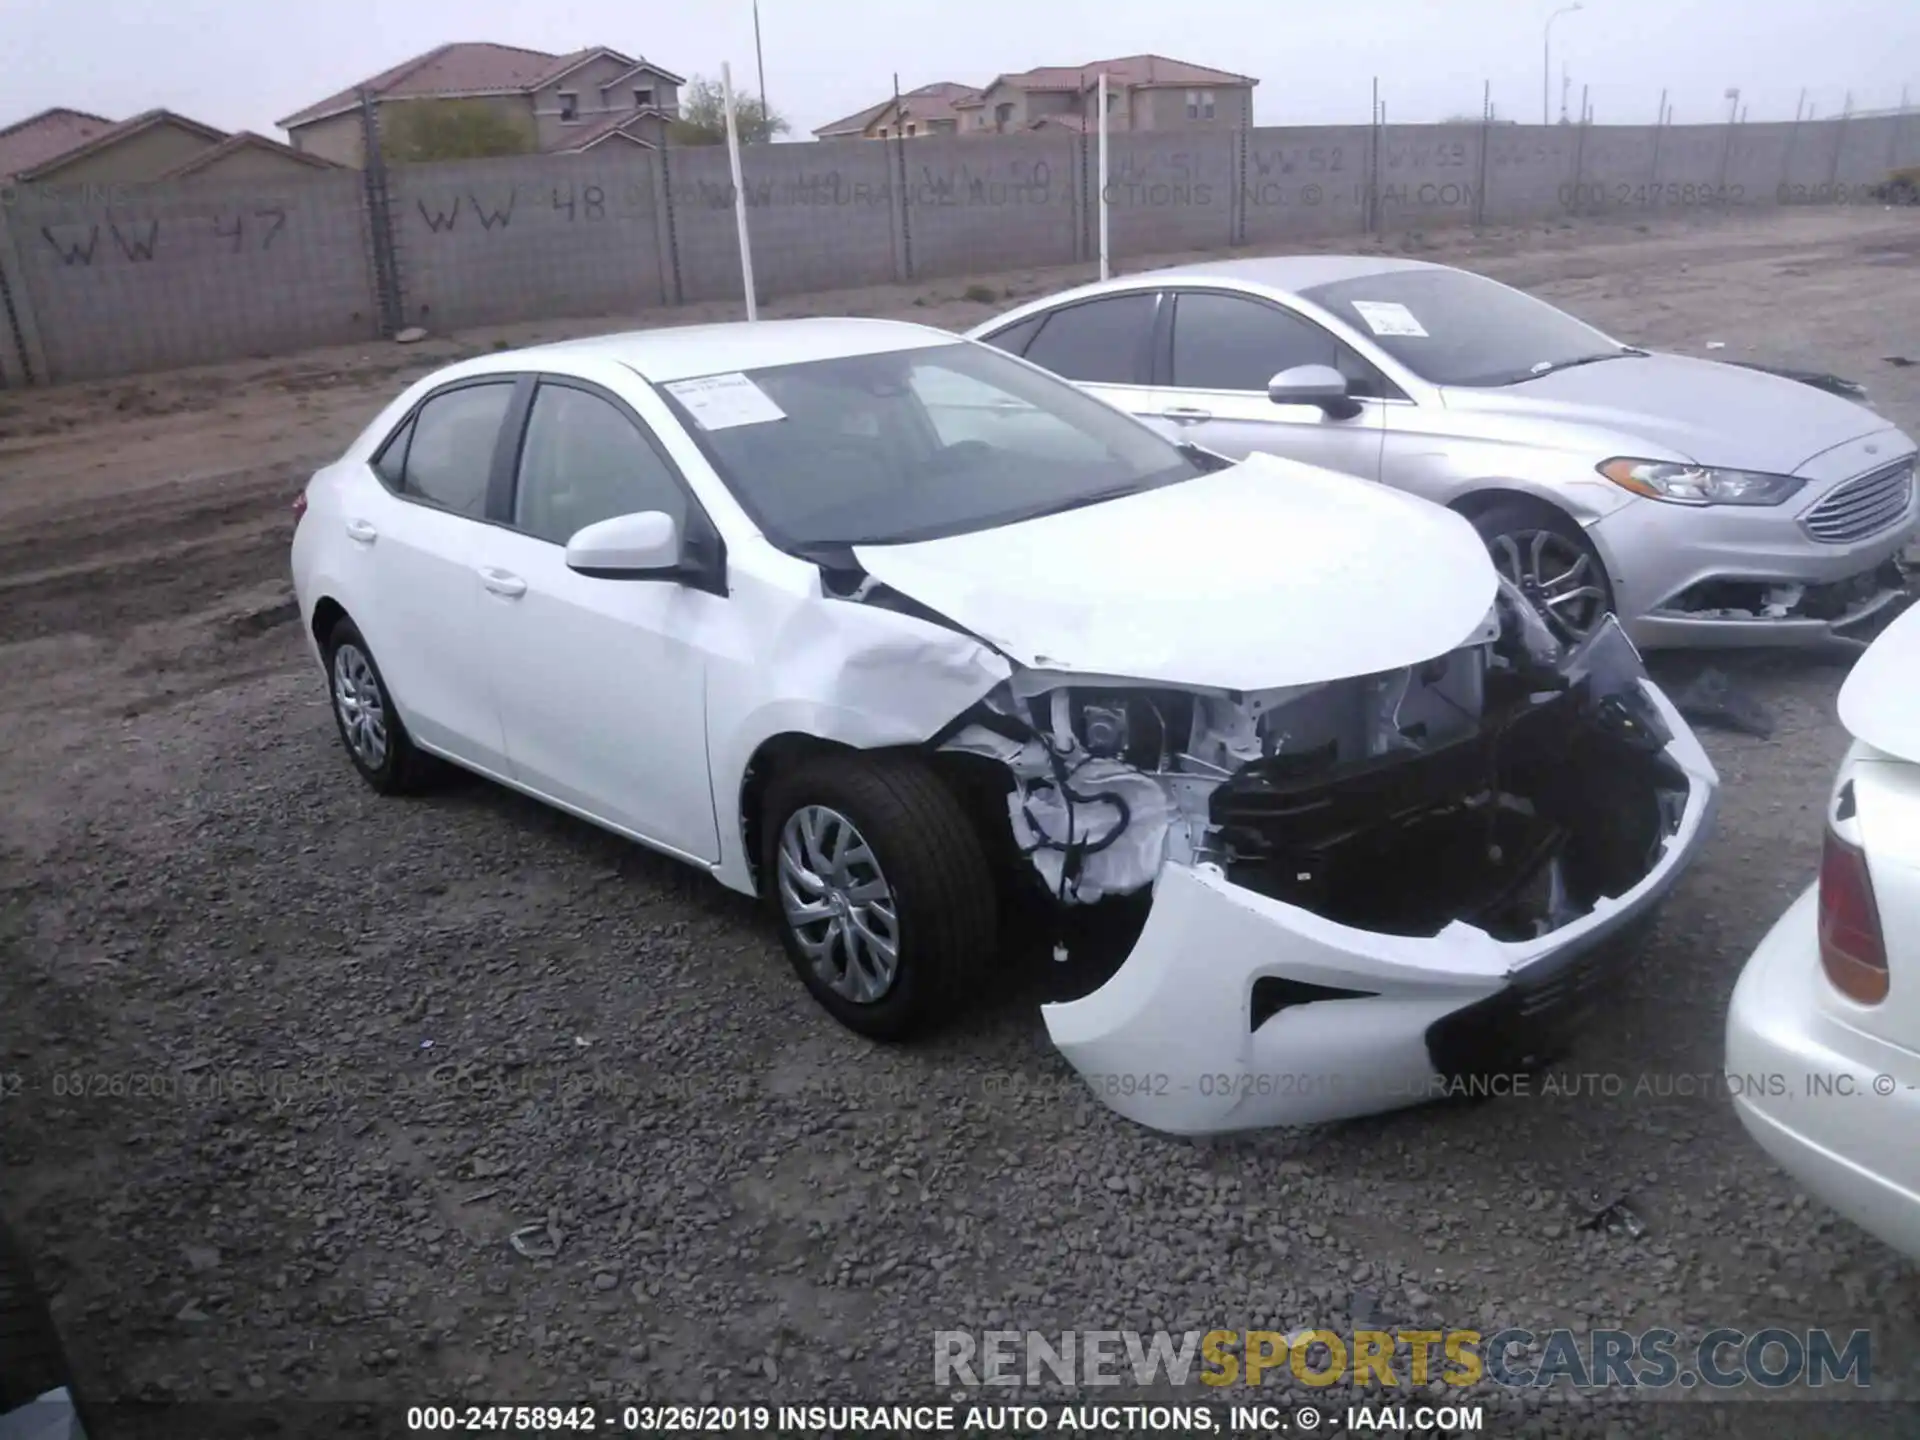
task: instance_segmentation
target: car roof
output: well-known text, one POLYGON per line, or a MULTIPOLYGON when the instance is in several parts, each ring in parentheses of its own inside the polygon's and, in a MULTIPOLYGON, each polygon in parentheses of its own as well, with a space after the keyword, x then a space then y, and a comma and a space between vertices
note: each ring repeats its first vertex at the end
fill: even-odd
POLYGON ((960 343, 962 338, 949 331, 903 321, 833 317, 721 323, 647 329, 546 344, 493 355, 491 369, 564 368, 583 361, 610 361, 626 365, 650 381, 661 382, 797 363, 960 343))
POLYGON ((1221 280, 1255 284, 1294 293, 1325 284, 1391 272, 1415 270, 1436 270, 1450 268, 1422 261, 1385 256, 1304 254, 1300 255, 1267 256, 1197 262, 1129 275, 1126 279, 1134 283, 1145 279, 1202 281, 1221 280))

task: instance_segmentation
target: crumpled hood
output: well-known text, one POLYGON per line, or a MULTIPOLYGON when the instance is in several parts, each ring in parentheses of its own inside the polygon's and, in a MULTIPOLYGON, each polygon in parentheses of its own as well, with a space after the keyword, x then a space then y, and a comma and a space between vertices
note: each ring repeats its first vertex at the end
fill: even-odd
POLYGON ((1629 356, 1552 372, 1512 386, 1481 389, 1455 387, 1444 391, 1448 409, 1504 413, 1610 432, 1627 444, 1637 438, 1703 465, 1790 474, 1821 453, 1862 436, 1891 428, 1889 422, 1861 405, 1793 380, 1741 367, 1681 355, 1659 354, 1645 357, 1629 356))
POLYGON ((1843 726, 1857 740, 1897 759, 1920 765, 1920 605, 1901 614, 1874 641, 1853 666, 1840 690, 1837 709, 1843 726))
POLYGON ((1464 642, 1487 617, 1496 597, 1497 576, 1477 532, 1458 514, 1384 486, 1258 453, 1229 469, 1129 497, 976 533, 917 543, 854 548, 860 565, 877 580, 952 620, 1027 667, 1185 686, 1247 691, 1320 682, 1394 669, 1442 655, 1464 642))

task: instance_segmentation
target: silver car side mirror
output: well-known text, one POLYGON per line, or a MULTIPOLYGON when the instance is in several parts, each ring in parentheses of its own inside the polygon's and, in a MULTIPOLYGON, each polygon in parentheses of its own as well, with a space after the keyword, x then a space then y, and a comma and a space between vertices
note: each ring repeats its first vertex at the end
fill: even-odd
POLYGON ((1347 379, 1335 367, 1319 364, 1308 364, 1292 367, 1273 376, 1267 389, 1271 403, 1286 405, 1313 405, 1333 414, 1343 412, 1347 414, 1358 413, 1350 395, 1347 379))

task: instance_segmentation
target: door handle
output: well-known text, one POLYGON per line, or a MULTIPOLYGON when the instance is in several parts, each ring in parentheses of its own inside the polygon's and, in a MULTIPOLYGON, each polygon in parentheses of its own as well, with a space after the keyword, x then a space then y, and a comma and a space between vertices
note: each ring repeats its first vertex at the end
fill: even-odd
POLYGON ((377 529, 369 522, 357 518, 346 521, 345 528, 348 538, 363 544, 372 544, 377 538, 377 529))
POLYGON ((1192 424, 1212 420, 1212 411, 1196 407, 1176 406, 1167 408, 1162 411, 1163 417, 1181 424, 1192 424))
POLYGON ((518 598, 526 592, 527 584, 523 579, 503 570, 489 567, 480 570, 480 576, 486 589, 492 593, 508 598, 518 598))

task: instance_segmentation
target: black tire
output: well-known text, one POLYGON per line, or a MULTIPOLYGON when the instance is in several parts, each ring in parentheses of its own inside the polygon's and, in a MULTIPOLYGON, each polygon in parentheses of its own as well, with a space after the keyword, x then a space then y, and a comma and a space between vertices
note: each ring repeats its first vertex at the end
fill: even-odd
MULTIPOLYGON (((329 703, 344 750, 357 772, 378 792, 391 795, 416 792, 428 786, 442 771, 441 762, 415 747, 393 703, 391 693, 365 639, 350 618, 342 617, 334 626, 327 639, 325 650, 329 703), (341 667, 343 650, 364 660, 360 683, 363 688, 369 680, 380 705, 385 744, 375 764, 350 732, 341 696, 341 667)), ((349 659, 348 668, 357 671, 360 667, 349 659)))
POLYGON ((1471 516, 1471 521, 1486 543, 1497 568, 1510 579, 1514 578, 1562 643, 1574 643, 1590 634, 1614 608, 1614 595, 1603 561, 1578 524, 1563 512, 1543 502, 1515 498, 1495 501, 1471 516), (1573 589, 1597 589, 1597 599, 1582 600, 1578 605, 1548 603, 1553 598, 1527 575, 1536 536, 1545 536, 1549 553, 1565 554, 1569 567, 1583 559, 1586 567, 1573 589))
MULTIPOLYGON (((822 1007, 849 1029, 878 1040, 905 1040, 953 1017, 971 1001, 990 973, 998 925, 998 896, 981 839, 961 801, 937 773, 916 757, 897 754, 830 755, 802 762, 769 784, 762 828, 762 890, 796 973, 822 1007), (788 820, 813 806, 843 816, 867 848, 894 906, 896 963, 888 986, 874 998, 858 999, 838 991, 809 955, 783 898, 781 847, 788 820)), ((845 942, 829 955, 846 957, 845 942)))
POLYGON ((28 1403, 63 1386, 71 1388, 71 1377, 62 1344, 47 1306, 35 1284, 22 1246, 4 1224, 0 1224, 0 1414, 28 1403))

